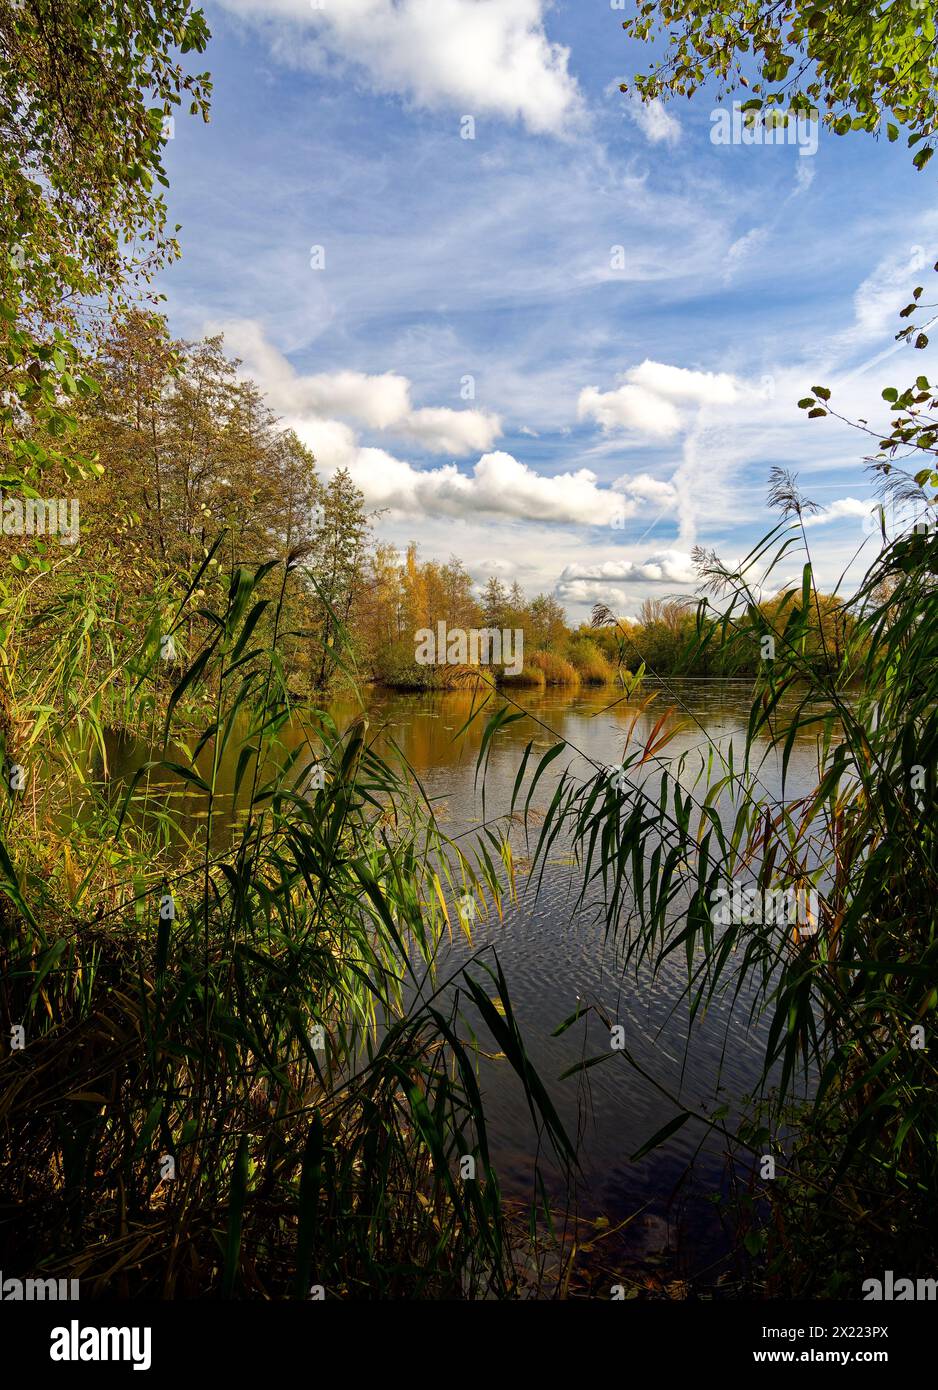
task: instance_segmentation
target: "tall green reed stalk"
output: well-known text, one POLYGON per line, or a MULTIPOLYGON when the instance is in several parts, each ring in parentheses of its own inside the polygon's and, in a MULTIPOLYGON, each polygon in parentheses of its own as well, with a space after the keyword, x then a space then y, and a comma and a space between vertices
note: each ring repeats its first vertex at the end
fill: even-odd
POLYGON ((234 571, 221 604, 198 603, 199 585, 218 544, 182 595, 142 616, 123 614, 113 585, 60 585, 46 606, 21 586, 4 597, 5 763, 27 766, 27 787, 7 797, 0 841, 0 1006, 4 1030, 22 1027, 25 1046, 5 1050, 0 1063, 0 1256, 5 1270, 64 1272, 81 1279, 83 1295, 308 1297, 312 1288, 330 1297, 510 1297, 532 1292, 538 1258, 503 1203, 492 1159, 478 1075, 479 1038, 488 1030, 548 1146, 568 1165, 574 1157, 546 1091, 529 1064, 498 959, 480 957, 445 979, 438 962, 456 891, 497 901, 512 889, 509 860, 498 869, 485 849, 473 856, 443 837, 416 778, 378 752, 364 713, 342 730, 323 711, 297 710, 279 654, 287 577, 303 557, 234 571), (108 721, 114 718, 147 734, 154 751, 118 795, 107 779, 108 721), (172 786, 193 791, 205 809, 197 828, 183 838, 166 796, 172 786), (197 640, 168 664, 165 655, 193 631, 197 640), (222 790, 221 769, 235 765, 234 788, 222 790))
MULTIPOLYGON (((932 526, 888 539, 854 593, 839 597, 837 643, 826 642, 805 521, 811 509, 787 474, 775 473, 771 499, 783 512, 782 522, 736 567, 726 567, 713 553, 697 555, 703 590, 695 636, 684 657, 689 670, 707 646, 718 642, 731 668, 762 654, 747 724, 726 747, 701 734, 702 751, 666 757, 671 721, 663 714, 643 745, 628 737, 621 767, 560 775, 532 845, 535 879, 559 836, 573 841, 578 863, 579 909, 598 904, 628 966, 657 972, 676 955, 687 964, 684 992, 690 1025, 718 998, 765 1024, 761 1079, 741 1126, 730 1127, 728 1106, 705 1112, 674 1099, 675 1116, 639 1153, 650 1151, 687 1123, 734 1149, 743 1181, 739 1231, 767 1292, 860 1296, 861 1278, 886 1268, 934 1276, 938 1244, 933 1214, 938 1196, 938 1086, 935 1011, 938 1004, 938 874, 934 814, 938 751, 938 538, 932 526), (817 747, 817 782, 807 791, 790 791, 789 766, 795 742, 808 739, 817 747), (775 889, 798 901, 815 891, 818 915, 780 922, 759 909, 775 889), (742 884, 757 894, 757 910, 725 922, 714 909, 742 884), (802 581, 784 585, 770 620, 760 599, 800 552, 802 581)), ((913 478, 890 463, 887 485, 929 518, 928 469, 913 478)), ((519 776, 513 804, 526 816, 533 786, 564 746, 558 742, 519 776)), ((583 1061, 582 1068, 631 1061, 630 1053, 606 1050, 583 1061)))

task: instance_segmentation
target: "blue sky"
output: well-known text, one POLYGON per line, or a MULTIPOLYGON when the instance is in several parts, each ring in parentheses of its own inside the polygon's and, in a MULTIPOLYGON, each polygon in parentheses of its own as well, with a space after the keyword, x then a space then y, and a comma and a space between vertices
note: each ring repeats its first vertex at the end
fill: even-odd
POLYGON ((167 152, 171 220, 182 223, 183 259, 161 277, 172 329, 185 337, 220 330, 282 418, 313 448, 323 477, 345 465, 376 510, 375 533, 400 545, 416 539, 424 559, 459 554, 479 582, 490 572, 562 599, 572 620, 584 618, 597 599, 633 616, 644 598, 693 592, 690 550, 699 543, 735 560, 769 527, 765 481, 774 463, 797 471, 807 493, 826 508, 810 531, 819 580, 829 587, 867 539, 853 572, 872 554, 863 513, 875 500, 862 436, 833 420, 807 421, 795 402, 820 381, 846 416, 886 421, 880 388, 937 372, 934 351, 895 350, 896 314, 938 258, 938 213, 933 174, 916 174, 904 145, 821 132, 814 155, 786 146, 713 144, 714 92, 654 109, 640 108, 617 90, 648 58, 623 36, 620 10, 575 0, 209 0, 214 101, 211 125, 179 116, 167 152))

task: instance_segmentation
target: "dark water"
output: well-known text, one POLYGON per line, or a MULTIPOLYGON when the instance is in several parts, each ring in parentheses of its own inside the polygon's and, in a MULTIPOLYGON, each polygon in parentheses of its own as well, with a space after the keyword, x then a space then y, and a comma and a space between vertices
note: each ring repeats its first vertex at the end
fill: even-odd
MULTIPOLYGON (((576 1193, 578 1210, 588 1218, 606 1217, 613 1227, 635 1214, 621 1234, 604 1236, 594 1249, 603 1276, 622 1268, 663 1269, 668 1277, 715 1278, 725 1241, 711 1196, 726 1185, 726 1156, 700 1123, 688 1123, 655 1151, 636 1163, 629 1157, 682 1107, 704 1114, 747 1095, 757 1081, 766 1028, 749 1020, 749 998, 744 994, 731 1006, 718 1003, 696 1020, 690 1036, 682 994, 687 981, 684 952, 675 952, 659 970, 625 971, 597 913, 577 910, 570 847, 558 843, 539 888, 528 874, 523 828, 511 834, 518 870, 518 900, 474 924, 472 948, 460 937, 443 952, 441 970, 453 971, 494 946, 508 983, 512 1004, 531 1058, 571 1136, 579 1136, 582 1171, 576 1193), (563 1082, 560 1074, 583 1059, 610 1051, 609 1033, 600 1018, 624 1026, 626 1046, 645 1077, 621 1054, 563 1082), (558 1038, 551 1036, 561 1021, 586 1004, 597 1009, 558 1038)), ((532 802, 533 820, 548 803, 560 768, 590 771, 577 752, 606 765, 622 762, 626 733, 634 721, 629 748, 644 743, 661 714, 673 706, 668 725, 674 736, 661 755, 670 761, 689 753, 683 784, 690 791, 709 738, 742 751, 751 690, 747 682, 691 680, 668 683, 647 710, 601 691, 524 693, 520 698, 533 717, 507 726, 492 744, 485 782, 484 817, 490 822, 506 812, 525 746, 532 738, 539 753, 563 738, 570 746, 539 784, 532 802)), ((456 738, 474 706, 468 692, 410 695, 370 692, 365 701, 385 752, 396 741, 420 779, 444 831, 469 852, 483 816, 482 791, 473 785, 484 717, 456 738)), ((481 1079, 495 1161, 505 1195, 531 1198, 536 1136, 507 1062, 481 1062, 481 1079)), ((793 749, 785 796, 808 789, 816 770, 816 742, 808 736, 793 749)), ((141 755, 138 747, 124 744, 112 749, 112 773, 124 777, 141 755)), ((780 765, 772 752, 759 767, 760 780, 770 796, 780 792, 780 765)), ((330 709, 340 728, 357 714, 358 705, 346 704, 330 709)), ((199 817, 198 793, 181 794, 193 829, 199 817)), ((547 1188, 557 1197, 555 1174, 546 1163, 547 1188)), ((646 683, 642 699, 658 688, 646 683)))

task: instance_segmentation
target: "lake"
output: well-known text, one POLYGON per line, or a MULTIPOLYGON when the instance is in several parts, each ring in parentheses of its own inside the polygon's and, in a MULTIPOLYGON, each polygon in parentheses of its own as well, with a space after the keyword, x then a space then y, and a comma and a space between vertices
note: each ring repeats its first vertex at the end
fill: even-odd
MULTIPOLYGON (((683 1106, 702 1113, 745 1096, 758 1079, 765 1029, 749 1023, 749 999, 743 994, 732 1009, 720 1003, 696 1020, 690 1040, 681 996, 687 980, 683 952, 675 952, 655 977, 649 969, 624 972, 600 915, 576 910, 576 882, 569 845, 562 845, 550 858, 539 892, 528 878, 523 826, 511 832, 518 869, 518 900, 474 924, 472 948, 457 932, 442 954, 441 969, 448 972, 495 948, 527 1048, 571 1136, 579 1138, 581 1165, 575 1196, 581 1218, 630 1223, 618 1234, 602 1234, 585 1260, 582 1278, 608 1282, 618 1269, 640 1271, 663 1282, 679 1277, 705 1283, 716 1276, 727 1241, 712 1197, 727 1183, 726 1155, 701 1124, 689 1123, 640 1162, 629 1157, 683 1106), (623 1026, 627 1048, 645 1077, 621 1055, 561 1082, 558 1077, 577 1062, 610 1049, 609 1033, 599 1019, 623 1026), (586 1004, 597 1010, 558 1037, 551 1036, 562 1020, 586 1004)), ((690 754, 688 789, 697 755, 706 756, 708 739, 742 750, 751 694, 750 681, 683 679, 668 682, 667 689, 649 681, 631 702, 611 688, 517 692, 530 717, 508 726, 493 740, 485 783, 484 816, 490 823, 506 813, 525 746, 531 739, 543 752, 560 738, 570 745, 539 783, 532 802, 533 820, 546 805, 563 766, 589 771, 586 757, 609 766, 623 761, 625 732, 635 719, 632 745, 644 743, 661 714, 673 706, 666 760, 690 754), (640 705, 653 692, 657 696, 647 710, 640 705)), ((386 755, 396 742, 430 798, 443 831, 468 851, 483 815, 482 789, 474 784, 484 716, 457 738, 474 705, 469 691, 410 694, 371 690, 365 696, 369 720, 386 755)), ((533 1165, 536 1137, 506 1062, 481 1061, 481 1081, 495 1162, 505 1196, 530 1199, 535 1195, 533 1165)), ((816 741, 807 734, 793 748, 785 796, 794 796, 811 786, 816 772, 816 741)), ((143 756, 139 742, 120 738, 109 749, 113 777, 127 778, 143 756)), ((780 793, 780 762, 772 753, 760 768, 760 780, 771 795, 780 793)), ((348 700, 329 707, 340 728, 357 716, 360 706, 348 700)), ((198 793, 179 790, 184 818, 199 818, 198 793)), ((556 1201, 561 1200, 556 1175, 546 1161, 546 1187, 556 1201)), ((588 1226, 580 1226, 579 1239, 590 1244, 588 1226)))

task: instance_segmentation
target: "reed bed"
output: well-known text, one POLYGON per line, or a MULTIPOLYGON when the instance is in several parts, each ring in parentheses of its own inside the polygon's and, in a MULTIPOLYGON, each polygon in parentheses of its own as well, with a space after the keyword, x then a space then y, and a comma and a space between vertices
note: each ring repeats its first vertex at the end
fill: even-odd
MULTIPOLYGON (((692 719, 677 691, 643 743, 630 731, 621 768, 558 776, 546 812, 531 823, 529 849, 535 888, 559 836, 576 845, 581 911, 599 908, 631 971, 685 960, 690 1026, 717 998, 750 999, 751 1014, 766 1026, 761 1080, 741 1126, 729 1126, 726 1105, 708 1111, 672 1096, 674 1118, 640 1150, 654 1149, 685 1124, 735 1156, 731 1219, 753 1292, 803 1297, 860 1297, 863 1278, 893 1268, 907 1277, 933 1277, 938 1250, 933 1214, 938 1197, 938 1048, 934 1025, 938 1000, 938 848, 935 833, 935 770, 938 764, 938 534, 930 527, 889 539, 855 591, 838 598, 846 641, 817 655, 811 643, 820 625, 805 518, 811 510, 788 476, 778 473, 771 493, 784 518, 735 570, 710 553, 697 556, 705 592, 684 661, 689 670, 712 642, 744 659, 762 651, 749 717, 736 748, 700 736, 700 748, 671 759, 666 752, 675 715, 692 719), (792 923, 758 912, 721 918, 713 908, 742 886, 755 893, 816 894, 817 910, 792 923), (769 623, 748 578, 758 572, 762 586, 800 550, 804 560, 801 583, 784 585, 769 623), (791 792, 787 774, 794 742, 809 739, 817 750, 817 779, 808 791, 791 792), (766 785, 765 768, 781 771, 781 795, 766 785)), ((630 1064, 629 1051, 609 1049, 607 1029, 586 1008, 563 1025, 591 1030, 581 1068, 630 1064)), ((545 768, 565 751, 559 741, 538 759, 529 744, 514 796, 520 816, 545 768)), ((927 518, 933 513, 925 483, 938 484, 929 468, 912 478, 891 465, 890 483, 927 518)), ((616 622, 600 610, 597 623, 616 622)))
POLYGON ((509 857, 498 863, 499 842, 471 855, 444 839, 412 774, 378 755, 364 714, 339 729, 324 712, 302 711, 306 742, 290 752, 281 735, 299 716, 277 659, 283 588, 291 562, 234 571, 222 604, 196 609, 197 576, 167 614, 121 628, 119 605, 100 607, 92 586, 58 592, 52 613, 20 588, 4 597, 4 763, 28 768, 28 783, 6 799, 0 843, 0 1007, 6 1036, 18 1024, 24 1043, 0 1059, 0 1260, 5 1271, 78 1277, 84 1297, 514 1297, 530 1291, 538 1257, 505 1208, 492 1164, 477 1071, 479 1048, 501 1054, 549 1147, 568 1165, 574 1156, 545 1089, 528 1061, 498 960, 482 954, 449 979, 439 977, 437 956, 444 936, 461 927, 453 899, 468 893, 493 912, 512 888, 509 857), (149 732, 156 752, 122 788, 107 779, 107 712, 149 732), (184 841, 164 795, 167 777, 200 796, 204 817, 184 841), (234 756, 240 815, 227 820, 218 770, 234 756), (190 643, 169 684, 160 654, 166 632, 190 643))

